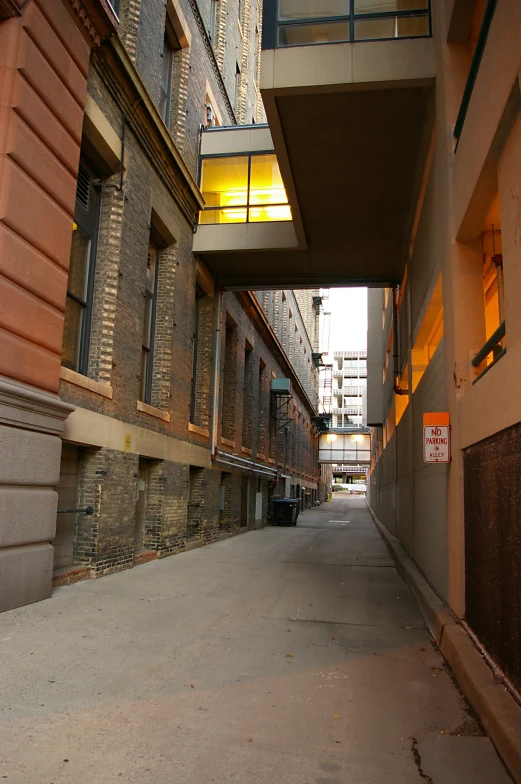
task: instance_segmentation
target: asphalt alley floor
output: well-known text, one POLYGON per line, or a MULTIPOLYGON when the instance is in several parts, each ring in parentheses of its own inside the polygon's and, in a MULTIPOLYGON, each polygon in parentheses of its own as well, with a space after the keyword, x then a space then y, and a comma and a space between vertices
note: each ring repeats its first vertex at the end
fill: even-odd
POLYGON ((426 784, 504 784, 510 780, 492 745, 466 707, 426 629, 413 596, 396 571, 368 513, 364 499, 336 496, 331 502, 301 515, 297 527, 270 527, 103 578, 57 589, 49 600, 0 615, 0 780, 10 784, 122 784, 208 784, 426 784))

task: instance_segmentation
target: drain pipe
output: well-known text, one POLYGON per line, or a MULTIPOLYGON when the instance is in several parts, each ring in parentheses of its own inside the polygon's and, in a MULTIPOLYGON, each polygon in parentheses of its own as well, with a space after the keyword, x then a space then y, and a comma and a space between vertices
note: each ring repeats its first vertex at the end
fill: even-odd
POLYGON ((393 359, 394 383, 393 390, 396 395, 409 395, 409 389, 402 389, 400 386, 400 379, 399 356, 400 352, 399 339, 399 308, 398 299, 399 297, 398 286, 392 286, 393 298, 393 359))
POLYGON ((221 353, 222 306, 223 294, 222 288, 217 290, 215 326, 214 331, 214 366, 213 370, 212 423, 211 454, 211 461, 215 460, 217 447, 219 412, 220 375, 221 353))

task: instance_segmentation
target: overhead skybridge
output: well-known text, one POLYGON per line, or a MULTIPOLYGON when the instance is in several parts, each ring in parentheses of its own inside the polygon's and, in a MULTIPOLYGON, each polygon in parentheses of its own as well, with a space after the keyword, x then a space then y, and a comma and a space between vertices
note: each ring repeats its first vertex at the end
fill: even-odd
POLYGON ((261 87, 269 125, 204 129, 201 142, 200 185, 206 202, 194 240, 194 251, 202 257, 221 287, 247 289, 364 285, 385 286, 400 282, 404 270, 433 127, 435 74, 429 0, 331 0, 326 4, 317 0, 264 0, 261 87))

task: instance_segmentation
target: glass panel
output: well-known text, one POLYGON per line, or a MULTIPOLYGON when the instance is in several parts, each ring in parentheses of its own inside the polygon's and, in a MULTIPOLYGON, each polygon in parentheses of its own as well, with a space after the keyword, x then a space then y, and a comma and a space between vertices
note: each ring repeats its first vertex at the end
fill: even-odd
POLYGON ((73 224, 72 241, 71 247, 70 262, 67 288, 70 292, 83 301, 86 299, 86 284, 91 244, 91 240, 88 234, 77 224, 73 224))
POLYGON ((387 12, 402 11, 421 10, 428 9, 428 0, 355 0, 354 4, 355 14, 383 13, 387 12))
POLYGON ((304 19, 336 17, 349 15, 349 0, 279 0, 279 20, 284 21, 288 21, 304 19))
POLYGON ((429 36, 429 20, 427 15, 400 18, 398 17, 392 17, 376 19, 369 19, 355 22, 355 40, 369 40, 429 36))
POLYGON ((165 123, 169 123, 172 76, 173 54, 173 50, 166 35, 165 34, 161 68, 160 93, 159 111, 165 123))
POLYGON ((79 353, 81 334, 81 329, 84 309, 82 305, 68 296, 66 300, 62 349, 62 364, 67 367, 73 370, 78 370, 79 362, 79 353))
POLYGON ((199 223, 202 225, 227 224, 234 223, 246 223, 247 211, 246 207, 239 207, 240 208, 213 209, 202 211, 200 214, 200 218, 199 223))
POLYGON ((349 41, 349 22, 336 22, 334 23, 322 23, 311 25, 289 25, 279 26, 279 37, 278 46, 284 46, 310 45, 349 41))
POLYGON ((250 188, 249 201, 250 205, 263 204, 283 204, 288 202, 287 197, 281 176, 279 167, 276 156, 272 154, 253 156, 251 160, 250 188))
MULTIPOLYGON (((205 200, 208 207, 234 207, 247 205, 248 166, 248 159, 245 155, 238 157, 227 157, 204 159, 202 163, 202 176, 201 189, 205 200)), ((221 219, 207 221, 212 223, 233 222, 242 222, 236 217, 237 210, 233 210, 234 220, 226 220, 225 215, 221 213, 221 219)), ((244 216, 243 223, 246 219, 246 210, 243 210, 244 216)))
POLYGON ((250 208, 249 213, 249 222, 273 222, 288 221, 292 220, 291 209, 288 205, 277 205, 250 208))

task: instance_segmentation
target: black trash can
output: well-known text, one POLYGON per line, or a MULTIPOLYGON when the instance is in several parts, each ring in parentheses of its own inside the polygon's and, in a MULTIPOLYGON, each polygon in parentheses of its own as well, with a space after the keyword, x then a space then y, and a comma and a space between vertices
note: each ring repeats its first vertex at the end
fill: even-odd
POLYGON ((297 499, 287 498, 278 498, 272 500, 272 521, 274 525, 291 525, 296 526, 298 514, 298 503, 297 499))

